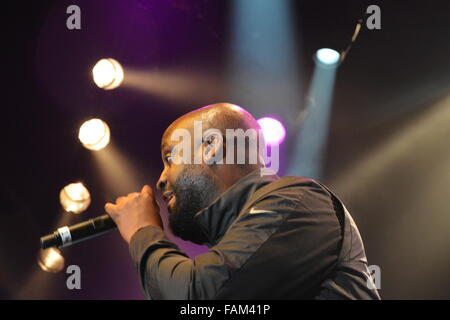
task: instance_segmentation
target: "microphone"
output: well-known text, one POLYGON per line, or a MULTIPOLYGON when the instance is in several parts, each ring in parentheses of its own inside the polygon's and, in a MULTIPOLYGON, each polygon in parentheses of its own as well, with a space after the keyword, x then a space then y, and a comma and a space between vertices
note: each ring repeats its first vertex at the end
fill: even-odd
POLYGON ((107 214, 70 226, 66 226, 59 228, 53 233, 40 238, 40 244, 42 249, 46 249, 52 247, 60 248, 69 246, 76 243, 93 238, 116 229, 117 227, 115 223, 108 214, 107 214))

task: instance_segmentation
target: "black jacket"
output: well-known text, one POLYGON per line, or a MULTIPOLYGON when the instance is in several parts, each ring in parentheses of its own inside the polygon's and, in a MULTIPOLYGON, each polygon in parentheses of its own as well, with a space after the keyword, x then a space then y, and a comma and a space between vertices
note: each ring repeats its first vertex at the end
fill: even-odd
POLYGON ((363 244, 356 225, 340 200, 324 186, 312 179, 301 177, 261 176, 258 170, 240 180, 211 205, 198 213, 194 218, 209 240, 210 251, 191 259, 166 237, 160 228, 151 226, 139 230, 131 239, 130 250, 132 258, 137 267, 144 293, 148 299, 380 299, 377 291, 368 288, 367 283, 369 276, 363 244))

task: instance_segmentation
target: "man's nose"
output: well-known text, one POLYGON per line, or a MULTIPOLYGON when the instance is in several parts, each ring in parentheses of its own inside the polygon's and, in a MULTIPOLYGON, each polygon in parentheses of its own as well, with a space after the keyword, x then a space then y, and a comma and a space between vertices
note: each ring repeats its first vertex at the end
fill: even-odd
POLYGON ((160 176, 159 179, 156 184, 157 189, 161 192, 163 192, 167 183, 167 178, 163 171, 160 176))

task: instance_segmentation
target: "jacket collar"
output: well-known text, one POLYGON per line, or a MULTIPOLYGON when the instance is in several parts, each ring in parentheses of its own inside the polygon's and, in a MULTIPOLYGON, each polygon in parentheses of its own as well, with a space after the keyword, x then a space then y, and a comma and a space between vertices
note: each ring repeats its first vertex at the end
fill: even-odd
POLYGON ((262 175, 259 169, 250 173, 239 180, 227 190, 209 206, 203 209, 196 214, 193 221, 202 229, 208 239, 207 245, 211 247, 218 243, 229 227, 236 218, 243 207, 250 199, 255 191, 264 186, 278 179, 278 175, 262 175))

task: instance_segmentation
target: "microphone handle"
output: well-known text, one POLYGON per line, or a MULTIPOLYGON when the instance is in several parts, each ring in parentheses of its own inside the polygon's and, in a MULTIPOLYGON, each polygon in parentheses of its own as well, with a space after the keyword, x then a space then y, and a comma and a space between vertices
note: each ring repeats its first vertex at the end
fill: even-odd
POLYGON ((60 248, 69 246, 76 243, 93 238, 116 229, 117 227, 113 220, 107 214, 100 216, 71 226, 67 226, 59 228, 54 233, 41 237, 40 240, 41 248, 46 249, 52 247, 60 248))

